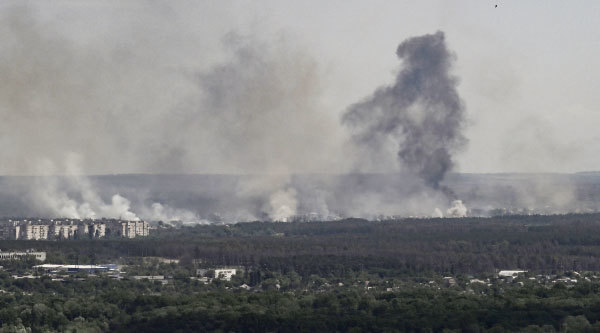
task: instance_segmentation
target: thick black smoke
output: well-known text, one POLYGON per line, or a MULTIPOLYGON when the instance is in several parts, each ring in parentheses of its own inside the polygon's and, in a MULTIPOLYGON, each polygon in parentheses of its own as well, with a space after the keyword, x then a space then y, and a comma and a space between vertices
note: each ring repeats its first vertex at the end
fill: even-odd
POLYGON ((378 88, 373 95, 362 101, 351 106, 343 117, 343 122, 353 130, 353 140, 369 149, 380 150, 382 144, 391 139, 399 145, 398 156, 402 165, 410 172, 419 176, 430 188, 446 190, 439 185, 446 173, 453 168, 452 153, 466 145, 466 140, 461 132, 465 119, 465 109, 456 89, 457 79, 450 72, 454 58, 446 45, 443 31, 435 33, 407 39, 398 46, 397 55, 403 62, 403 68, 398 74, 393 85, 378 88))

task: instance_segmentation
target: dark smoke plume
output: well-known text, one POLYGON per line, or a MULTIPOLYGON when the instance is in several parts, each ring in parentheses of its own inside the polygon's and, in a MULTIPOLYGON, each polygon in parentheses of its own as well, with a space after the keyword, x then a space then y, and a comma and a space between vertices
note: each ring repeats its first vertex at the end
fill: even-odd
POLYGON ((402 165, 411 173, 419 176, 429 187, 442 190, 448 195, 448 190, 439 185, 445 175, 453 166, 452 153, 460 149, 467 143, 461 132, 465 118, 465 109, 456 89, 457 79, 449 73, 454 59, 451 52, 447 49, 443 32, 436 33, 407 39, 399 45, 396 53, 403 62, 403 69, 398 73, 394 85, 378 88, 373 95, 350 107, 343 117, 343 122, 353 130, 353 139, 360 145, 370 150, 379 150, 384 143, 391 140, 399 146, 398 155, 402 165))

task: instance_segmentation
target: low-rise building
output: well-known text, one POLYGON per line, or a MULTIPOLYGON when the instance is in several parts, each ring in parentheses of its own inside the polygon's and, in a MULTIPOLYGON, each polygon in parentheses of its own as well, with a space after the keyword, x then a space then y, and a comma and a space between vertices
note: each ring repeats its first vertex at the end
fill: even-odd
POLYGON ((72 273, 80 272, 81 271, 85 271, 89 273, 101 272, 105 272, 109 271, 109 267, 102 265, 73 265, 51 264, 45 264, 33 266, 34 269, 39 271, 48 272, 48 273, 62 271, 72 273))
POLYGON ((519 275, 528 272, 524 270, 500 270, 498 274, 499 277, 515 277, 519 275))
POLYGON ((142 259, 144 263, 154 263, 152 262, 167 264, 177 264, 179 263, 179 259, 175 259, 169 258, 160 257, 146 256, 148 257, 143 257, 142 259))
POLYGON ((453 287, 457 286, 457 282, 455 278, 453 277, 448 276, 443 278, 444 285, 447 287, 453 287))
POLYGON ((158 281, 162 283, 163 284, 167 284, 168 282, 169 281, 165 278, 166 277, 161 275, 159 276, 132 276, 133 279, 137 280, 141 280, 158 281))
POLYGON ((232 277, 232 276, 236 274, 237 270, 232 268, 222 268, 220 269, 215 269, 215 278, 221 279, 223 280, 230 281, 232 277))
POLYGON ((27 251, 10 251, 8 252, 0 251, 0 260, 18 260, 29 256, 34 258, 40 261, 45 261, 46 259, 46 252, 45 252, 29 250, 27 251))

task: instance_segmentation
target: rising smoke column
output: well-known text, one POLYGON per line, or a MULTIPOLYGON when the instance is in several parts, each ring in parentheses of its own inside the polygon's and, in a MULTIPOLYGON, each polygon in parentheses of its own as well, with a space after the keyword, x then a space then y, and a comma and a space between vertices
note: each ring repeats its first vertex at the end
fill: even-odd
POLYGON ((231 33, 224 41, 233 54, 231 59, 197 76, 201 93, 198 112, 187 123, 206 129, 205 140, 194 140, 195 146, 210 143, 213 153, 205 161, 206 165, 220 160, 219 172, 232 169, 240 173, 253 173, 254 177, 245 177, 237 184, 236 195, 248 207, 236 207, 250 220, 290 221, 297 212, 299 201, 297 190, 292 187, 292 172, 311 170, 316 164, 322 167, 331 159, 329 154, 320 155, 313 147, 327 147, 339 125, 335 119, 328 120, 319 109, 320 77, 316 61, 301 49, 285 40, 268 43, 231 33), (325 163, 315 163, 316 159, 325 163), (309 128, 311 135, 306 135, 309 128))
POLYGON ((397 55, 404 63, 393 85, 378 88, 373 95, 351 106, 343 117, 343 123, 351 128, 354 141, 360 145, 375 151, 381 149, 381 145, 391 139, 399 147, 397 154, 402 166, 411 173, 419 176, 428 187, 443 191, 451 200, 454 195, 440 184, 446 173, 453 168, 452 153, 465 146, 466 140, 461 132, 465 119, 465 109, 456 89, 457 79, 450 74, 454 57, 447 47, 443 31, 435 33, 407 39, 398 46, 397 55))
MULTIPOLYGON (((47 216, 60 218, 64 217, 77 219, 106 217, 113 218, 121 218, 127 220, 140 220, 138 216, 131 211, 131 202, 119 194, 113 194, 109 203, 103 199, 90 179, 82 174, 81 163, 81 156, 74 153, 68 153, 64 162, 64 175, 60 176, 48 175, 36 178, 35 186, 30 190, 30 197, 36 205, 40 206, 47 216)), ((40 163, 40 170, 45 169, 42 174, 48 172, 54 173, 57 167, 49 160, 45 160, 40 163)))

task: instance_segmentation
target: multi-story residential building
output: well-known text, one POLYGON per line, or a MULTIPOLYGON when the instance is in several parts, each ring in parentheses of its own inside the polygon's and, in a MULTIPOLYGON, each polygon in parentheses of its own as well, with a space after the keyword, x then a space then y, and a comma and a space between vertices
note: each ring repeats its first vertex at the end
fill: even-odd
POLYGON ((149 236, 149 226, 147 222, 143 221, 116 221, 117 225, 120 225, 120 236, 127 238, 134 238, 137 236, 149 236))
POLYGON ((115 219, 110 219, 94 220, 90 219, 82 220, 62 219, 58 220, 48 219, 42 219, 38 220, 0 220, 0 239, 25 239, 30 240, 63 239, 88 238, 100 238, 110 236, 133 238, 139 236, 148 236, 150 227, 148 223, 144 221, 126 221, 115 219))
POLYGON ((20 233, 20 221, 17 221, 9 220, 4 223, 0 225, 0 235, 1 239, 13 239, 11 240, 19 239, 20 233))
POLYGON ((101 238, 106 236, 106 225, 104 224, 99 224, 95 223, 91 225, 91 229, 92 237, 95 238, 101 238))
POLYGON ((23 227, 22 233, 23 239, 31 240, 35 240, 48 239, 49 226, 47 225, 33 224, 28 224, 23 227))
POLYGON ((62 225, 56 224, 52 226, 52 234, 53 238, 58 239, 75 239, 78 234, 79 229, 80 225, 62 225))

